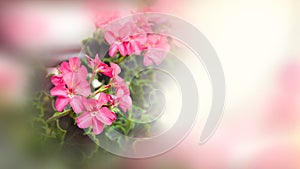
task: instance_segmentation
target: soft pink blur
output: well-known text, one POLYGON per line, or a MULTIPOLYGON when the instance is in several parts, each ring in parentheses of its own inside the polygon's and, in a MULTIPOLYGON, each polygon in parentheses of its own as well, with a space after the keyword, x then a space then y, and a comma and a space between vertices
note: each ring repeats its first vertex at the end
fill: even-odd
POLYGON ((5 104, 17 104, 25 100, 27 94, 28 80, 28 71, 26 67, 14 58, 9 58, 9 55, 5 53, 0 52, 0 103, 5 104))
MULTIPOLYGON (((158 161, 163 162, 178 163, 196 169, 226 169, 230 168, 245 169, 274 169, 278 168, 291 169, 300 169, 300 134, 300 105, 300 60, 286 57, 290 45, 299 50, 297 41, 292 41, 296 36, 292 29, 300 30, 294 22, 299 21, 298 12, 290 14, 293 8, 298 11, 296 1, 289 0, 273 1, 260 0, 254 1, 200 1, 194 2, 187 1, 161 0, 151 7, 127 5, 117 9, 113 6, 105 7, 103 12, 103 7, 93 2, 65 2, 49 4, 40 2, 40 6, 36 7, 35 1, 29 1, 23 4, 11 4, 1 7, 0 16, 0 23, 1 43, 12 47, 13 53, 16 49, 29 47, 35 50, 48 51, 63 49, 81 48, 81 40, 91 36, 96 27, 101 27, 117 18, 138 12, 160 12, 174 14, 178 16, 185 16, 187 21, 194 25, 209 39, 216 50, 224 67, 228 88, 227 96, 231 107, 224 111, 224 116, 220 125, 213 136, 203 145, 198 144, 200 133, 199 128, 203 127, 205 121, 198 121, 189 136, 177 147, 171 151, 155 158, 144 160, 130 160, 133 168, 154 164, 158 161), (263 80, 269 82, 266 91, 258 87, 263 80), (252 77, 263 77, 267 71, 271 71, 272 76, 262 79, 252 77), (253 98, 249 96, 251 92, 256 92, 253 98)), ((23 64, 13 59, 8 55, 0 53, 0 85, 1 101, 15 102, 25 96, 27 80, 26 71, 23 64)))
POLYGON ((26 10, 18 6, 16 7, 9 7, 8 9, 4 10, 1 11, 0 20, 0 30, 3 40, 7 43, 16 47, 19 47, 28 45, 28 42, 35 44, 42 40, 41 39, 45 38, 48 30, 47 29, 49 25, 47 25, 47 21, 37 13, 38 12, 26 10))

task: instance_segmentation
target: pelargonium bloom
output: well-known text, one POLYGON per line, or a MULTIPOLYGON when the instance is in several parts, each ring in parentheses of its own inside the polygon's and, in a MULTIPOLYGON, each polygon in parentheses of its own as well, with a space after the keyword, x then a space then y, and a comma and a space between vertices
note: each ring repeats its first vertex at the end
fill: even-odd
POLYGON ((118 87, 126 85, 124 81, 119 75, 121 72, 121 68, 116 64, 112 62, 111 61, 110 65, 112 69, 113 78, 112 80, 115 87, 118 88, 118 87))
POLYGON ((113 76, 114 74, 113 82, 116 89, 116 97, 115 101, 117 102, 119 107, 125 112, 132 106, 132 100, 130 96, 130 92, 125 82, 119 75, 119 74, 121 71, 120 67, 116 64, 112 63, 110 63, 110 65, 113 70, 113 76))
POLYGON ((148 39, 147 42, 145 46, 146 51, 144 55, 144 60, 143 62, 145 66, 149 66, 154 64, 158 65, 161 64, 161 63, 167 54, 167 53, 170 49, 171 48, 169 44, 168 39, 166 36, 160 35, 150 34, 152 35, 148 35, 148 39))
POLYGON ((140 55, 143 49, 143 46, 147 40, 147 35, 144 30, 140 28, 135 24, 131 22, 129 22, 125 24, 124 27, 127 27, 129 30, 130 31, 128 37, 126 37, 126 42, 127 40, 126 47, 127 52, 129 55, 133 54, 140 55))
POLYGON ((116 91, 116 102, 117 102, 119 107, 125 112, 130 108, 131 108, 132 104, 132 100, 130 96, 130 92, 126 85, 126 84, 119 86, 116 91))
POLYGON ((115 56, 118 51, 123 56, 134 54, 139 55, 143 49, 143 44, 147 41, 147 37, 146 33, 143 29, 138 27, 135 23, 131 22, 128 22, 123 25, 119 24, 116 24, 112 25, 106 29, 105 36, 106 41, 110 44, 109 54, 111 57, 115 56))
POLYGON ((114 57, 118 51, 122 56, 126 56, 128 53, 126 49, 127 40, 126 42, 125 38, 129 36, 129 31, 128 27, 124 26, 123 26, 120 24, 114 24, 105 29, 106 30, 104 36, 106 41, 110 44, 109 55, 112 57, 114 57))
POLYGON ((114 77, 118 76, 121 72, 121 68, 116 64, 112 62, 110 64, 111 69, 112 67, 112 71, 113 77, 114 77))
MULTIPOLYGON (((149 33, 153 32, 153 28, 154 24, 150 22, 149 21, 149 16, 147 15, 133 15, 133 19, 136 25, 145 32, 148 33, 149 33)), ((132 12, 134 14, 139 12, 132 12)))
POLYGON ((54 75, 51 77, 51 81, 54 86, 62 86, 66 85, 64 80, 63 79, 63 74, 57 74, 59 75, 54 75))
POLYGON ((88 128, 92 126, 94 134, 101 134, 104 128, 104 125, 110 125, 115 121, 117 117, 115 113, 111 111, 108 107, 104 107, 102 106, 108 102, 108 100, 107 95, 104 93, 100 93, 98 100, 94 99, 87 99, 84 101, 85 109, 86 107, 86 112, 84 113, 76 119, 76 124, 77 122, 78 127, 83 129, 88 128))
POLYGON ((76 57, 74 58, 69 59, 69 63, 65 62, 64 61, 58 69, 60 70, 61 74, 52 76, 51 80, 55 87, 51 88, 50 94, 53 96, 57 96, 55 105, 57 110, 60 112, 63 111, 66 106, 70 103, 70 104, 73 109, 75 113, 79 113, 83 111, 84 108, 82 102, 82 96, 86 97, 90 95, 90 86, 88 82, 86 81, 87 75, 87 70, 84 66, 80 66, 80 62, 79 58, 76 57))
POLYGON ((76 74, 77 77, 81 78, 81 80, 85 81, 88 74, 88 72, 85 66, 81 65, 81 62, 79 58, 78 57, 74 57, 69 59, 69 62, 63 62, 59 68, 58 69, 64 77, 65 76, 72 76, 72 74, 76 74))
POLYGON ((73 75, 69 76, 64 76, 64 80, 66 84, 66 85, 55 86, 55 87, 51 89, 50 94, 53 96, 57 96, 56 101, 56 108, 59 112, 63 111, 66 106, 70 103, 70 104, 73 109, 75 113, 80 113, 82 112, 84 108, 82 102, 82 96, 86 97, 89 96, 90 92, 90 86, 88 82, 86 81, 81 81, 77 76, 73 75))
POLYGON ((113 77, 112 72, 112 68, 111 68, 106 64, 102 62, 101 61, 98 56, 98 53, 95 58, 96 59, 93 59, 86 55, 86 56, 88 59, 88 61, 90 65, 94 72, 98 73, 102 73, 102 74, 111 78, 113 77))

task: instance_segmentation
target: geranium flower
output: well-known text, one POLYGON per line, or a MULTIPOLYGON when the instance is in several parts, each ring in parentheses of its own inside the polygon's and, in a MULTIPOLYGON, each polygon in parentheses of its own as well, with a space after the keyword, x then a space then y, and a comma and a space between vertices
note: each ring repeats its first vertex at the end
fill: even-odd
POLYGON ((148 36, 147 42, 145 46, 146 51, 144 55, 144 60, 143 62, 145 66, 149 66, 154 64, 158 65, 161 64, 161 63, 167 54, 167 53, 170 49, 171 48, 168 42, 168 38, 162 35, 158 35, 152 34, 148 36))
POLYGON ((58 85, 51 89, 50 94, 53 96, 57 96, 56 101, 56 105, 55 103, 56 108, 59 112, 63 111, 66 106, 70 103, 70 104, 73 109, 75 113, 81 113, 84 109, 84 107, 82 101, 82 96, 86 97, 89 96, 90 92, 90 86, 88 82, 86 80, 84 81, 79 78, 78 75, 71 73, 70 75, 70 73, 62 77, 66 85, 58 85))
POLYGON ((85 81, 88 74, 88 72, 85 66, 81 65, 81 62, 79 58, 78 57, 74 57, 69 59, 69 62, 63 62, 59 68, 58 69, 64 77, 65 76, 71 76, 75 73, 77 77, 81 78, 81 80, 85 81))
POLYGON ((117 77, 121 72, 121 68, 116 64, 112 62, 111 61, 110 66, 112 69, 112 73, 113 77, 117 77))
POLYGON ((126 86, 126 83, 124 81, 119 75, 121 72, 121 68, 116 64, 112 62, 111 61, 110 65, 112 69, 113 78, 112 82, 113 80, 114 85, 116 88, 120 88, 122 86, 126 86))
POLYGON ((127 22, 125 25, 117 24, 111 26, 106 29, 105 36, 106 41, 111 45, 109 50, 109 54, 112 58, 118 51, 123 56, 134 54, 139 55, 143 49, 143 45, 147 40, 147 36, 144 30, 138 27, 135 23, 131 22, 127 22))
POLYGON ((130 108, 132 107, 132 99, 131 99, 129 91, 127 87, 125 86, 121 86, 123 87, 118 88, 116 94, 116 102, 120 103, 117 105, 125 112, 130 108))
POLYGON ((105 107, 102 106, 108 102, 108 100, 107 95, 104 93, 100 93, 98 100, 92 99, 86 99, 84 103, 86 110, 86 112, 84 113, 76 119, 76 124, 77 122, 78 127, 84 129, 84 128, 88 128, 91 126, 93 127, 93 131, 95 135, 102 133, 103 129, 104 129, 104 125, 111 125, 116 119, 117 118, 115 113, 111 111, 110 110, 109 108, 105 107))
POLYGON ((107 28, 106 29, 104 36, 106 41, 110 44, 109 53, 110 56, 113 57, 115 56, 117 52, 121 52, 119 53, 123 56, 126 56, 128 53, 126 49, 127 40, 126 42, 125 38, 129 36, 130 31, 129 28, 120 24, 114 24, 107 28))
POLYGON ((134 15, 132 16, 134 21, 134 22, 137 26, 138 27, 143 30, 145 31, 143 32, 150 33, 155 31, 153 29, 154 23, 150 22, 151 21, 149 17, 150 16, 145 13, 149 12, 153 12, 151 11, 146 10, 148 9, 144 9, 140 10, 134 10, 130 12, 134 15), (136 15, 137 14, 139 15, 136 15))
POLYGON ((93 59, 86 55, 86 56, 88 59, 88 61, 90 65, 94 72, 98 73, 102 73, 102 74, 111 78, 113 77, 112 72, 112 68, 110 67, 106 64, 102 62, 101 61, 98 56, 98 53, 95 58, 96 59, 93 59))
POLYGON ((119 75, 119 74, 121 71, 120 67, 116 64, 114 63, 110 63, 111 68, 113 69, 113 73, 114 77, 113 79, 114 85, 116 89, 116 96, 115 102, 117 102, 119 107, 125 112, 132 106, 132 100, 130 96, 130 92, 125 82, 119 75))
POLYGON ((62 86, 66 85, 64 80, 63 79, 63 74, 57 74, 59 75, 54 75, 51 77, 51 81, 54 86, 62 86))
POLYGON ((166 51, 163 51, 159 49, 151 49, 153 50, 146 51, 144 55, 144 59, 143 63, 145 66, 149 66, 154 64, 156 65, 160 65, 164 59, 166 55, 166 51))
POLYGON ((130 96, 130 91, 127 86, 125 82, 122 78, 118 78, 118 79, 119 80, 115 81, 116 95, 116 99, 115 99, 118 104, 118 105, 125 113, 130 107, 131 109, 132 104, 132 100, 130 96))
POLYGON ((143 29, 139 28, 136 24, 131 22, 128 22, 123 26, 128 27, 128 28, 130 32, 128 36, 127 38, 126 36, 126 41, 127 41, 126 45, 126 49, 129 55, 133 54, 140 55, 141 51, 143 50, 143 46, 147 40, 147 36, 143 29))

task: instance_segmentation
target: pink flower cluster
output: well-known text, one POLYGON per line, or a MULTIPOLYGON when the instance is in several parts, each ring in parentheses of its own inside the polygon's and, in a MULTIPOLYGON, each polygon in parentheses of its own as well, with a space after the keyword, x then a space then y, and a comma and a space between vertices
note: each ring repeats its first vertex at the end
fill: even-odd
POLYGON ((83 65, 78 57, 73 57, 67 62, 63 62, 58 68, 59 74, 52 76, 51 81, 54 86, 49 93, 53 96, 56 96, 55 108, 61 113, 69 104, 76 114, 82 114, 75 120, 79 128, 87 128, 92 127, 95 134, 99 134, 103 131, 104 125, 111 125, 116 120, 117 116, 110 108, 118 106, 125 112, 132 106, 132 102, 129 90, 123 79, 118 75, 121 71, 120 67, 116 64, 110 62, 110 66, 102 62, 97 55, 94 60, 87 56, 89 64, 93 72, 89 82, 87 81, 88 77, 88 73, 87 68, 83 65), (114 87, 116 92, 113 96, 109 91, 106 93, 97 90, 92 92, 90 86, 95 74, 100 74, 111 78, 109 85, 103 85, 105 90, 114 87))
POLYGON ((109 50, 109 54, 112 58, 119 52, 122 56, 126 56, 134 54, 139 56, 145 50, 144 57, 144 65, 149 66, 154 64, 158 65, 162 62, 170 48, 169 40, 166 36, 159 34, 153 34, 154 30, 153 30, 155 19, 154 21, 146 17, 140 16, 135 16, 134 19, 127 22, 125 24, 115 23, 108 25, 104 30, 104 37, 106 41, 110 46, 109 50))
POLYGON ((92 3, 90 4, 90 8, 94 16, 94 22, 97 28, 103 30, 105 40, 110 46, 108 54, 112 57, 115 57, 118 52, 123 56, 128 56, 133 54, 140 55, 144 50, 144 65, 149 66, 154 64, 157 65, 161 64, 167 53, 171 48, 167 37, 161 33, 167 33, 170 24, 166 18, 159 15, 149 15, 146 13, 161 12, 166 12, 170 9, 169 0, 166 2, 153 4, 150 6, 141 6, 137 7, 128 6, 129 8, 120 7, 115 3, 109 1, 92 3), (132 15, 133 15, 131 19, 128 17, 118 21, 119 18, 132 15))

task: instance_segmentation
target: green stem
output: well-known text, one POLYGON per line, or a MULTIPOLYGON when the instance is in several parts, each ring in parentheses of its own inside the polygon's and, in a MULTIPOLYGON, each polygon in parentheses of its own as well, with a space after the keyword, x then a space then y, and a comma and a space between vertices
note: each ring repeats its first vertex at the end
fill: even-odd
POLYGON ((46 122, 49 123, 50 123, 60 118, 68 115, 71 111, 71 109, 67 109, 69 110, 65 110, 64 112, 57 112, 52 116, 49 118, 48 118, 46 122))
POLYGON ((100 87, 99 89, 93 92, 92 96, 94 96, 101 92, 103 92, 107 90, 111 87, 112 83, 112 80, 110 80, 108 84, 100 87))
POLYGON ((105 87, 108 85, 106 85, 102 87, 97 90, 93 93, 93 96, 95 96, 99 93, 106 91, 106 90, 110 88, 105 87))
POLYGON ((123 56, 119 57, 116 63, 119 64, 124 61, 124 60, 126 57, 127 56, 123 56))

